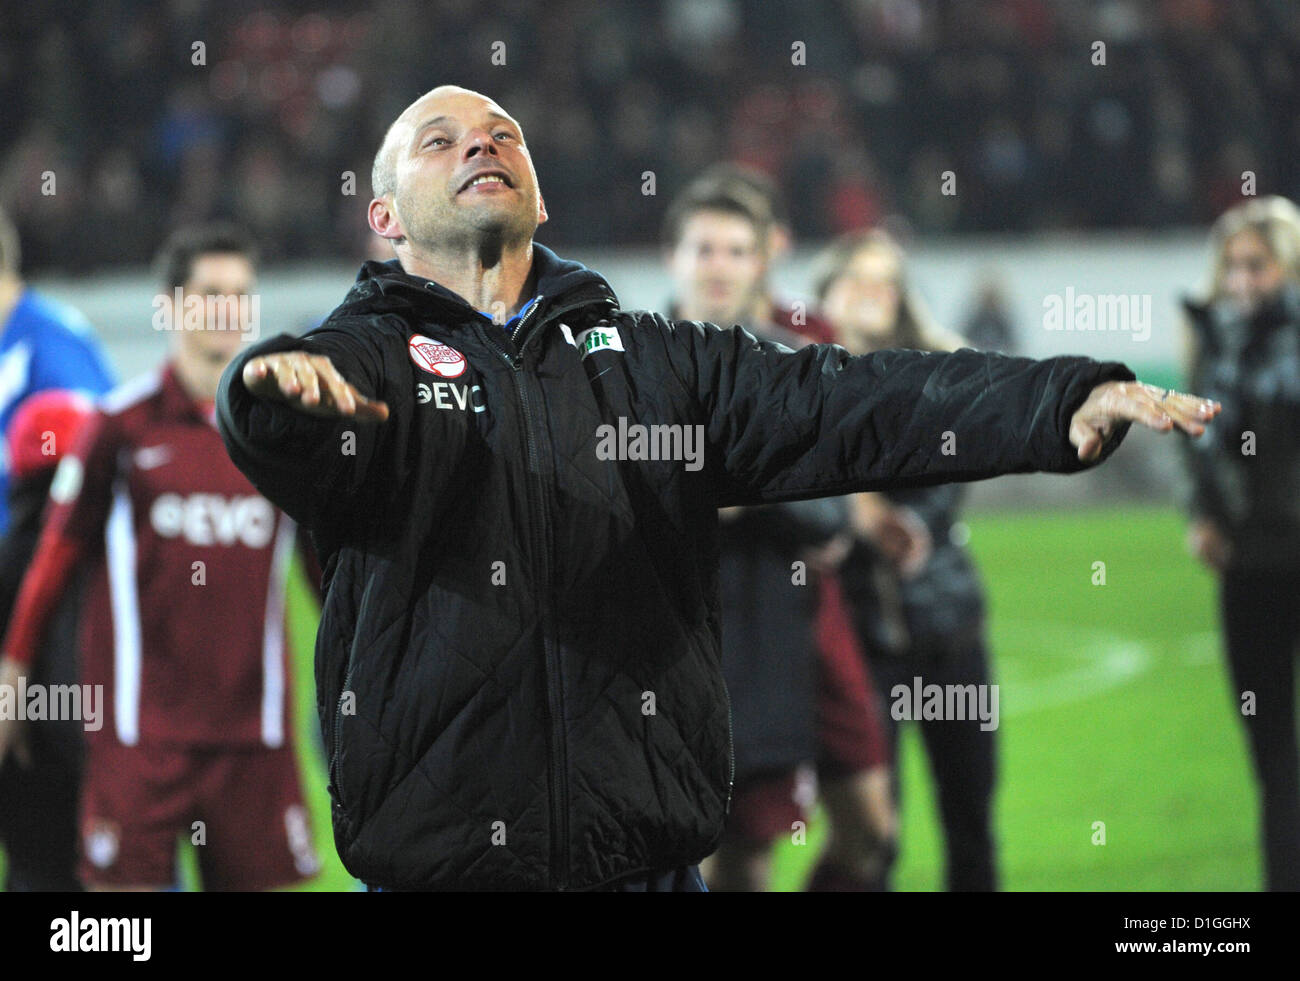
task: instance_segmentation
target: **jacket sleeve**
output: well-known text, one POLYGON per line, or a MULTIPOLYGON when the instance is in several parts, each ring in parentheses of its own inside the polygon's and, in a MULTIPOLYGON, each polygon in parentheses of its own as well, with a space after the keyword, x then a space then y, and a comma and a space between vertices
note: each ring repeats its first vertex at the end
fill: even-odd
POLYGON ((333 533, 359 529, 371 517, 381 515, 401 480, 391 447, 409 421, 391 399, 380 344, 360 331, 325 326, 300 337, 281 333, 240 353, 224 370, 216 397, 217 425, 231 459, 261 493, 306 528, 333 533), (295 350, 327 355, 342 376, 368 398, 384 398, 390 406, 390 417, 382 424, 307 415, 285 404, 252 396, 242 382, 243 367, 255 356, 295 350))
MULTIPOLYGON (((1036 360, 963 349, 949 354, 894 350, 854 357, 835 345, 810 345, 797 351, 758 339, 741 328, 657 318, 672 374, 680 381, 705 433, 705 467, 716 482, 719 505, 772 502, 890 488, 982 479, 1010 473, 1040 471, 1069 473, 1085 469, 1068 437, 1070 418, 1098 383, 1135 378, 1127 366, 1074 356, 1036 360)), ((1129 427, 1121 425, 1103 449, 1103 459, 1113 452, 1129 427)))

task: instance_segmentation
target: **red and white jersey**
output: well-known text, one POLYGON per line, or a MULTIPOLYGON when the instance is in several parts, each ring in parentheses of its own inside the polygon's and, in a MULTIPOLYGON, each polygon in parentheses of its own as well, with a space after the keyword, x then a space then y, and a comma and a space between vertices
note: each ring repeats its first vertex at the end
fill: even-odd
POLYGON ((170 364, 104 395, 73 450, 60 463, 51 488, 47 520, 61 536, 78 541, 90 564, 80 628, 84 683, 105 685, 105 732, 113 732, 121 743, 284 746, 289 738, 285 600, 288 571, 297 536, 296 524, 262 497, 228 457, 210 411, 187 395, 170 364))

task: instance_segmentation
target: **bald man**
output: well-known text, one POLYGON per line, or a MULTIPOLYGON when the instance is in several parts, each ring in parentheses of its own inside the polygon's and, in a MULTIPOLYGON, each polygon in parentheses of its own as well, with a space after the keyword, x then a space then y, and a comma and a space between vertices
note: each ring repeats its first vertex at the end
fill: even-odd
POLYGON ((369 226, 395 246, 395 261, 365 263, 351 292, 323 325, 302 337, 278 336, 242 352, 224 373, 218 398, 219 426, 232 459, 264 494, 310 530, 324 566, 327 591, 316 644, 317 701, 328 751, 336 845, 347 869, 377 890, 703 890, 696 864, 718 846, 730 804, 733 770, 728 700, 719 666, 718 509, 1040 470, 1073 473, 1111 454, 1131 422, 1199 434, 1218 408, 1204 400, 1140 385, 1126 366, 1074 357, 1037 361, 974 353, 885 352, 855 358, 828 344, 792 350, 732 328, 623 310, 602 276, 532 241, 547 214, 520 124, 487 96, 447 85, 418 98, 389 128, 375 161, 369 226))

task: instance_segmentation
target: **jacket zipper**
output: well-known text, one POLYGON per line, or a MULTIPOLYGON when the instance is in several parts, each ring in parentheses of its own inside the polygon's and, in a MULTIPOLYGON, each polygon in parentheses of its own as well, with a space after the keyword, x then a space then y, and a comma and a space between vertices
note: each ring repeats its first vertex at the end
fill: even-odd
POLYGON ((724 807, 724 817, 729 816, 734 788, 735 764, 732 708, 729 692, 724 676, 722 680, 727 706, 728 736, 728 755, 729 771, 727 795, 724 807))
MULTIPOLYGON (((522 374, 524 360, 523 347, 512 356, 498 340, 488 341, 512 369, 512 375, 524 419, 529 467, 536 478, 537 490, 535 495, 530 488, 530 502, 536 497, 535 515, 538 532, 534 539, 534 548, 538 558, 540 595, 544 598, 542 609, 543 637, 548 709, 551 719, 551 764, 554 776, 551 798, 551 817, 553 832, 551 846, 552 886, 561 891, 567 887, 569 855, 568 840, 567 757, 563 727, 563 705, 558 658, 552 639, 549 607, 550 579, 547 530, 549 526, 545 496, 545 487, 539 461, 531 405, 527 392, 527 383, 522 374)), ((510 334, 512 342, 546 300, 541 295, 510 334)), ((486 340, 489 335, 482 323, 475 324, 486 340)), ((524 348, 531 338, 524 338, 524 348)))
MULTIPOLYGON (((539 577, 547 601, 542 610, 544 655, 546 664, 548 705, 552 722, 552 762, 556 775, 552 800, 552 821, 557 834, 552 843, 553 886, 558 892, 567 889, 570 859, 569 838, 569 810, 567 768, 567 742, 564 731, 564 708, 559 659, 552 622, 550 551, 550 526, 546 489, 538 459, 530 404, 527 394, 527 383, 522 373, 525 352, 533 339, 541 334, 540 325, 518 345, 518 354, 511 358, 500 344, 496 345, 511 366, 525 420, 530 464, 537 476, 541 541, 537 550, 543 574, 539 577)), ((544 305, 545 297, 540 295, 511 333, 511 341, 518 340, 534 315, 544 305)), ((545 319, 552 322, 572 310, 590 305, 592 300, 586 299, 571 303, 550 312, 545 319)), ((486 335, 486 330, 480 322, 480 331, 486 335)), ((605 297, 606 306, 612 302, 605 297)))
POLYGON ((334 793, 339 809, 346 814, 346 807, 343 797, 338 771, 338 761, 341 745, 340 727, 344 700, 351 687, 354 669, 353 653, 350 649, 348 658, 344 682, 336 703, 334 714, 333 739, 333 750, 330 760, 330 775, 332 780, 334 793))

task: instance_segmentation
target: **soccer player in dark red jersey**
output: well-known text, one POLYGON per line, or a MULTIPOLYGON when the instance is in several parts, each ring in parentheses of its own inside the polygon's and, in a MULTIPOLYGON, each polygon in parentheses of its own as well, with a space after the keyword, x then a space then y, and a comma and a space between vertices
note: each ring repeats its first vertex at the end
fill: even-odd
MULTIPOLYGON (((291 884, 318 871, 299 780, 290 723, 285 598, 289 561, 302 539, 294 522, 261 496, 226 455, 214 425, 213 402, 221 372, 245 340, 257 339, 260 296, 255 293, 255 250, 238 229, 213 225, 179 231, 166 244, 158 262, 167 292, 155 300, 154 328, 171 332, 171 356, 162 367, 105 395, 53 480, 45 527, 3 645, 5 681, 21 674, 37 654, 44 623, 75 566, 91 566, 81 623, 82 683, 104 686, 102 725, 87 732, 86 774, 81 803, 81 878, 93 889, 166 889, 176 882, 178 837, 195 843, 204 887, 217 890, 256 890, 291 884)), ((0 758, 16 735, 17 721, 0 721, 0 758)), ((310 577, 315 556, 304 549, 310 577)))

